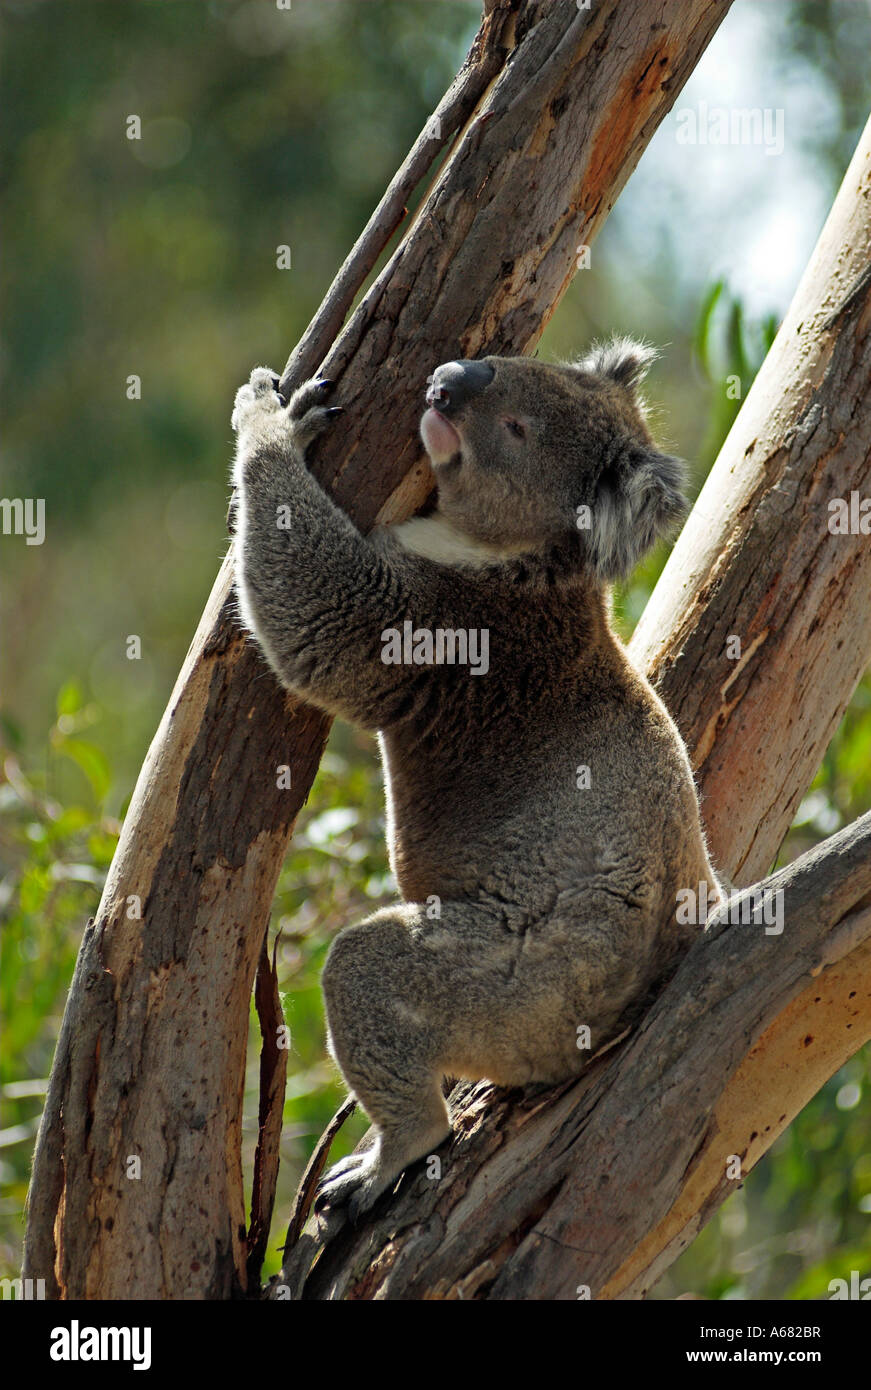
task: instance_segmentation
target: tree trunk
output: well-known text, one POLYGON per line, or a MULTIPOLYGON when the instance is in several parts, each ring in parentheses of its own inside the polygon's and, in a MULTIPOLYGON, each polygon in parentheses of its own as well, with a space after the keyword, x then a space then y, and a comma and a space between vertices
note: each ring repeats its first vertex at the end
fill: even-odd
MULTIPOLYGON (((49 1297, 223 1298, 246 1287, 247 1242, 240 1158, 242 1088, 251 987, 286 842, 313 780, 329 721, 281 692, 232 620, 230 561, 225 562, 139 778, 96 918, 85 934, 62 1028, 35 1155, 25 1256, 26 1277, 44 1277, 49 1297), (293 790, 278 788, 276 768, 292 765, 293 790)), ((286 389, 321 367, 342 384, 343 430, 320 443, 313 470, 362 528, 411 513, 432 485, 415 434, 426 376, 434 365, 453 356, 524 352, 533 345, 573 275, 577 246, 592 241, 640 155, 729 8, 723 0, 662 0, 653 19, 643 0, 598 0, 591 11, 534 0, 503 0, 490 6, 462 72, 437 113, 442 133, 419 141, 284 372, 286 389), (451 138, 451 153, 400 245, 331 348, 347 307, 400 217, 405 198, 451 138)))
MULTIPOLYGON (((453 1140, 441 1183, 414 1178, 357 1233, 344 1233, 324 1249, 302 1292, 307 1298, 576 1298, 580 1287, 596 1298, 641 1297, 817 1090, 871 1035, 871 814, 759 886, 759 893, 783 892, 785 927, 779 935, 758 924, 705 933, 632 1038, 596 1061, 581 1080, 529 1100, 479 1085, 455 1095, 453 1140)), ((871 411, 871 126, 869 122, 789 313, 677 544, 632 642, 633 655, 655 680, 694 754, 716 864, 746 882, 768 868, 871 653, 871 548, 866 534, 829 529, 831 499, 869 496, 871 411)), ((298 1294, 321 1240, 307 1233, 289 1259, 279 1286, 298 1294)))

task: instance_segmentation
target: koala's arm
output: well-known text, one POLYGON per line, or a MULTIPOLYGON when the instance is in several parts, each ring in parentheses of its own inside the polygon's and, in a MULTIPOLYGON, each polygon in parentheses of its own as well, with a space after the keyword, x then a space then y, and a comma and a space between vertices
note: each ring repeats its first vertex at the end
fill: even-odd
POLYGON ((405 578, 360 532, 320 487, 303 462, 306 447, 340 412, 325 405, 331 383, 309 382, 298 389, 286 408, 275 390, 275 375, 258 367, 237 394, 232 420, 238 438, 233 480, 236 488, 235 566, 237 591, 243 623, 254 634, 274 671, 286 685, 319 707, 368 729, 385 728, 413 704, 413 667, 385 664, 381 659, 383 629, 401 626, 411 606, 405 578))

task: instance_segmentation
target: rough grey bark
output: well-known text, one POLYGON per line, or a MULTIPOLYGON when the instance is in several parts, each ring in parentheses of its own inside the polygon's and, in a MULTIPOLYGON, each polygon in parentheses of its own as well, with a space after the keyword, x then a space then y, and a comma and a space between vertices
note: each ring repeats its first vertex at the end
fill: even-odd
MULTIPOLYGON (((86 932, 53 1071, 34 1162, 25 1257, 26 1276, 45 1278, 48 1295, 113 1298, 223 1298, 246 1286, 247 1243, 239 1144, 249 997, 280 863, 297 813, 309 794, 329 722, 280 691, 233 622, 230 562, 223 567, 139 778, 94 925, 86 932), (279 789, 276 767, 291 764, 293 790, 279 789), (129 1159, 142 1163, 138 1180, 127 1177, 129 1159)), ((416 425, 425 378, 435 364, 452 356, 523 352, 533 345, 573 274, 577 245, 593 240, 630 172, 728 9, 726 0, 661 0, 654 15, 641 0, 598 0, 591 11, 529 0, 490 4, 466 67, 443 115, 458 126, 447 160, 392 258, 329 351, 347 304, 397 216, 399 192, 376 217, 346 275, 288 363, 286 385, 323 368, 340 381, 345 414, 341 436, 320 445, 314 471, 361 526, 409 514, 432 485, 417 443, 416 425)), ((419 146, 398 183, 409 188, 427 166, 419 146)))

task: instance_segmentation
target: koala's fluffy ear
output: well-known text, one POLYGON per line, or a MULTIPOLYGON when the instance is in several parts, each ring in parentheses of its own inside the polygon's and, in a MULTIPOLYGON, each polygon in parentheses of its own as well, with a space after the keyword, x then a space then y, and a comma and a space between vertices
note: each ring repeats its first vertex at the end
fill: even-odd
POLYGON ((604 581, 613 581, 627 576, 657 538, 669 530, 687 513, 687 502, 680 491, 685 479, 685 466, 680 459, 660 452, 653 447, 627 441, 625 447, 604 471, 598 483, 592 508, 592 526, 587 535, 589 557, 597 577, 604 581))
POLYGON ((607 342, 594 344, 587 355, 576 364, 578 369, 610 379, 633 391, 641 382, 659 354, 656 348, 632 338, 616 336, 607 342))

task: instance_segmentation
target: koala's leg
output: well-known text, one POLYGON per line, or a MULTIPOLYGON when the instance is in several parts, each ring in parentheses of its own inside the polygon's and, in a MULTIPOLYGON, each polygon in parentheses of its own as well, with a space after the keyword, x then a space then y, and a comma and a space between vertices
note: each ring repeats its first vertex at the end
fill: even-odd
POLYGON ((437 1148, 450 1133, 450 1121, 441 1088, 440 1050, 444 1039, 429 1024, 430 1011, 416 1008, 421 981, 415 987, 408 978, 414 952, 411 932, 402 908, 378 914, 361 925, 344 930, 333 943, 325 967, 322 981, 328 1022, 330 1050, 348 1085, 377 1128, 377 1143, 363 1154, 352 1154, 330 1168, 319 1186, 317 1206, 346 1204, 354 1222, 408 1165, 437 1148))
POLYGON ((580 1070, 584 1059, 577 1049, 576 1027, 588 1017, 580 1013, 572 987, 573 965, 566 929, 546 923, 527 933, 507 927, 504 913, 484 904, 443 902, 440 920, 429 920, 423 908, 414 904, 388 909, 339 934, 324 965, 323 984, 332 1053, 348 1084, 376 1127, 378 1140, 369 1152, 346 1159, 327 1172, 319 1190, 318 1207, 348 1203, 351 1220, 356 1220, 410 1163, 432 1152, 451 1132, 441 1084, 445 1075, 516 1085, 568 1076, 580 1070))

